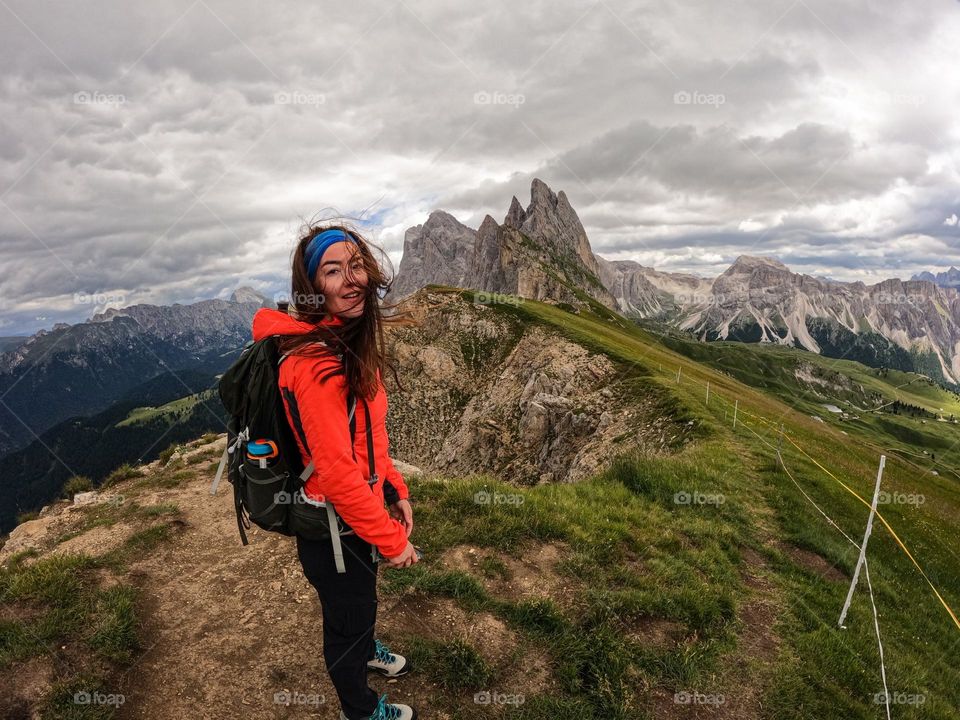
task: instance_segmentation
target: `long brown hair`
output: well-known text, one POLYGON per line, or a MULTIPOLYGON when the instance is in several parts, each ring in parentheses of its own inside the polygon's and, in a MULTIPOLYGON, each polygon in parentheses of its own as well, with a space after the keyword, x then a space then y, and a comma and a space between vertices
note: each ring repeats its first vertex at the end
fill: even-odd
MULTIPOLYGON (((284 353, 315 356, 332 353, 341 354, 347 384, 356 397, 371 400, 377 392, 377 372, 383 377, 389 367, 399 389, 403 391, 397 372, 396 361, 386 346, 383 329, 385 325, 409 325, 408 312, 384 314, 383 310, 396 311, 397 304, 381 304, 379 290, 387 291, 394 278, 387 276, 374 254, 372 248, 389 264, 389 260, 382 250, 373 246, 349 223, 342 220, 332 223, 305 223, 292 256, 292 270, 290 308, 296 319, 317 326, 312 332, 280 339, 279 348, 284 353), (332 229, 337 229, 349 234, 357 242, 354 251, 362 260, 368 283, 361 290, 365 296, 363 313, 355 318, 343 317, 343 325, 327 326, 319 324, 327 316, 322 291, 309 276, 305 259, 306 247, 317 234, 332 229)), ((347 277, 350 282, 354 281, 352 262, 348 263, 347 277)), ((326 382, 331 372, 317 380, 326 382)))

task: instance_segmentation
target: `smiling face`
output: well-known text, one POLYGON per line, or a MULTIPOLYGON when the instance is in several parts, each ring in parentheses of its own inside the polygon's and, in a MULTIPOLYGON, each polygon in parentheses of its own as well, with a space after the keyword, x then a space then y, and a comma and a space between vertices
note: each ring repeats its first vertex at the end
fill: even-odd
POLYGON ((367 289, 367 275, 357 245, 349 241, 340 241, 329 246, 323 254, 321 263, 314 281, 325 299, 324 308, 328 313, 350 318, 359 316, 363 312, 367 289))

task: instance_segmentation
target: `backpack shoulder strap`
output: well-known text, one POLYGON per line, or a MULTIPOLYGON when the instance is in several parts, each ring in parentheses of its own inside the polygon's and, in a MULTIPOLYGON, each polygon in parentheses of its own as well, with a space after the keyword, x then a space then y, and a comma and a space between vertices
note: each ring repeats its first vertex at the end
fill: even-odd
MULTIPOLYGON (((335 511, 334 504, 329 500, 325 500, 326 509, 336 570, 341 574, 346 572, 337 516, 335 511)), ((348 419, 350 427, 351 448, 353 452, 353 441, 355 430, 355 412, 356 400, 350 392, 348 400, 348 419)), ((315 469, 315 464, 312 459, 300 475, 301 488, 305 484, 315 469)))

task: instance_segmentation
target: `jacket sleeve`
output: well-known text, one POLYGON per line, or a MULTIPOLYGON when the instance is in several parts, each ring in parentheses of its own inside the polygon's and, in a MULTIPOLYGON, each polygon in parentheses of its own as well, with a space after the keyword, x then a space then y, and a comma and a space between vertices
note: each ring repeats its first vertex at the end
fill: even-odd
POLYGON ((404 527, 390 516, 377 495, 373 493, 354 458, 349 429, 346 403, 347 393, 343 375, 335 375, 321 382, 314 374, 328 363, 321 359, 298 357, 292 380, 292 388, 297 404, 310 458, 314 461, 320 492, 333 503, 337 512, 363 540, 375 545, 385 557, 397 557, 405 548, 408 541, 404 527))
POLYGON ((409 491, 402 476, 393 464, 392 458, 388 456, 389 465, 384 478, 384 493, 387 503, 391 504, 400 500, 409 498, 409 491))

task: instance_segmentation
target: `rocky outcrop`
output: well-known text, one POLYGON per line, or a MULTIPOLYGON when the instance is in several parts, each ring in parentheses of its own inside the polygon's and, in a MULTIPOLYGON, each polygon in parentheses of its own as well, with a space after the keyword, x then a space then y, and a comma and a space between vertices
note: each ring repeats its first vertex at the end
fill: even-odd
POLYGON ((603 355, 588 350, 542 325, 523 325, 511 315, 489 305, 464 302, 459 294, 422 291, 404 303, 415 317, 415 326, 390 330, 402 377, 417 377, 416 384, 403 393, 390 389, 389 431, 392 451, 428 471, 450 475, 488 473, 507 481, 528 484, 577 481, 603 469, 617 453, 635 445, 651 452, 666 451, 683 442, 691 428, 657 408, 658 391, 651 386, 638 393, 638 378, 603 355))
POLYGON ((464 287, 469 284, 468 278, 477 232, 460 223, 451 215, 441 210, 431 212, 425 224, 409 228, 405 233, 403 254, 398 272, 389 294, 389 301, 394 302, 428 284, 441 284, 464 287))
POLYGON ((525 210, 515 196, 501 225, 488 214, 475 232, 441 211, 434 212, 426 224, 409 229, 405 238, 404 253, 396 281, 387 298, 391 303, 428 284, 443 284, 550 301, 583 304, 586 295, 612 309, 618 304, 599 278, 599 262, 592 252, 585 230, 564 193, 555 193, 538 178, 531 185, 531 201, 525 210))

